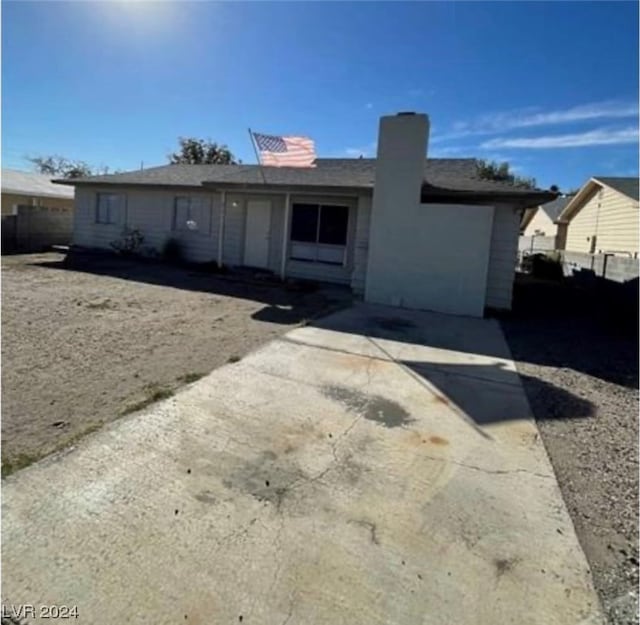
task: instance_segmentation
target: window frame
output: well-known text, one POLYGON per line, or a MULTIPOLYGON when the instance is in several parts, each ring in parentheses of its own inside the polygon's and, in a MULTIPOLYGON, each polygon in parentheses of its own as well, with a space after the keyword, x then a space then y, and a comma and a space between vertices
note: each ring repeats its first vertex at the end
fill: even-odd
POLYGON ((299 200, 291 203, 291 211, 288 244, 288 260, 297 262, 312 263, 333 266, 345 267, 347 263, 347 253, 349 244, 350 228, 352 216, 352 208, 350 204, 343 201, 311 201, 299 200), (344 208, 347 212, 345 227, 344 244, 320 243, 320 236, 323 207, 337 207, 344 208), (317 210, 317 217, 315 237, 315 241, 301 241, 293 238, 293 223, 295 207, 300 206, 315 206, 317 210), (305 246, 314 248, 313 258, 294 255, 296 246, 300 248, 305 246), (329 255, 342 253, 340 261, 326 259, 329 255), (320 258, 324 254, 325 258, 320 258))
POLYGON ((102 225, 118 225, 121 220, 121 216, 120 212, 124 204, 124 194, 115 192, 105 191, 105 192, 96 192, 95 219, 95 223, 102 225), (110 201, 106 207, 107 218, 105 220, 101 218, 101 199, 106 197, 115 198, 115 202, 110 201), (117 219, 114 219, 113 213, 114 203, 116 203, 117 213, 117 219))
POLYGON ((211 201, 207 198, 198 196, 186 195, 174 195, 172 215, 171 230, 175 232, 197 234, 208 236, 210 232, 212 216, 212 208, 211 201), (187 200, 187 216, 182 227, 178 227, 178 202, 182 200, 187 200), (189 221, 195 221, 198 226, 197 230, 192 230, 185 225, 189 221), (195 205, 200 214, 194 216, 193 210, 195 205))

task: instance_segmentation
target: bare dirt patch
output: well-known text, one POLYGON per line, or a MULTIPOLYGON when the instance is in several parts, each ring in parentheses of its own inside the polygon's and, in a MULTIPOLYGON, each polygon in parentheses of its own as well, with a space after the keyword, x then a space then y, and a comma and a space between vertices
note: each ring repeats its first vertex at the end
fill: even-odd
POLYGON ((301 290, 270 284, 257 284, 170 266, 128 261, 109 256, 87 257, 68 264, 60 253, 2 257, 2 459, 4 472, 12 472, 100 427, 104 423, 170 396, 180 385, 192 383, 218 366, 234 361, 274 337, 344 301, 345 294, 333 289, 301 290))
POLYGON ((595 585, 611 625, 638 624, 638 340, 633 310, 622 317, 613 302, 549 282, 524 280, 515 286, 515 315, 501 322, 566 503, 572 517, 577 534, 591 567, 595 585), (545 390, 550 383, 565 390, 565 396, 551 395, 545 390), (590 404, 589 415, 584 417, 583 402, 590 404))

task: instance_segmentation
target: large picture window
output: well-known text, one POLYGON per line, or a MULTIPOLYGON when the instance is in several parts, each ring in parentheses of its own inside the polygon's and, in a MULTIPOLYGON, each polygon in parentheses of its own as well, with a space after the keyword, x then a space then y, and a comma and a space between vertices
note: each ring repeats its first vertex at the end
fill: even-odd
POLYGON ((123 203, 123 197, 121 194, 107 193, 97 193, 96 216, 96 222, 102 224, 116 224, 120 222, 120 210, 123 203))
POLYGON ((343 265, 345 260, 349 213, 349 206, 335 205, 294 203, 292 207, 291 236, 291 247, 290 258, 295 260, 343 265))

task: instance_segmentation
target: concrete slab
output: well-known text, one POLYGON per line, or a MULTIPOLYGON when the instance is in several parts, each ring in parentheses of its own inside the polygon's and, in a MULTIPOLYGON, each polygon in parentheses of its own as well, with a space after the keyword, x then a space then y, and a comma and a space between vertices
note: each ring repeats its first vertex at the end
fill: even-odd
POLYGON ((74 450, 52 457, 6 479, 3 486, 3 600, 6 605, 78 605, 78 623, 196 623, 457 624, 582 624, 602 622, 589 571, 497 322, 360 305, 332 316, 313 326, 297 329, 233 365, 221 368, 171 399, 92 435, 74 450))

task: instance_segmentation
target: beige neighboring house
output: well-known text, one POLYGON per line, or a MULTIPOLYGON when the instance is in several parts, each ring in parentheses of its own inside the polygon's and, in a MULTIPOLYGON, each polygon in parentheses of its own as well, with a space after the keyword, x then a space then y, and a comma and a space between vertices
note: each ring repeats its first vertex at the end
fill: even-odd
POLYGON ((46 207, 56 211, 72 211, 74 204, 74 188, 51 182, 51 176, 46 175, 3 168, 1 172, 1 216, 16 214, 19 205, 46 207))
POLYGON ((557 218, 571 200, 573 196, 560 196, 554 200, 543 205, 527 208, 524 212, 520 227, 522 235, 528 237, 536 236, 555 237, 557 233, 557 225, 555 222, 557 218))
POLYGON ((639 249, 640 232, 639 221, 639 182, 637 177, 592 177, 578 192, 565 207, 556 219, 558 248, 571 252, 598 254, 612 254, 637 258, 639 249))

